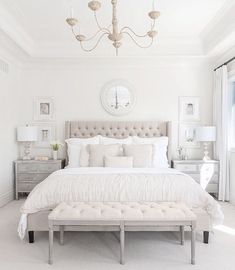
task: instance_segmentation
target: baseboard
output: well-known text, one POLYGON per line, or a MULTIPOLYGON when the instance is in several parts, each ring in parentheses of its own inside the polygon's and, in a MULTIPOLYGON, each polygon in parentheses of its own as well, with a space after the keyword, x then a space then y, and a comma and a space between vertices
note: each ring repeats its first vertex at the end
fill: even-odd
POLYGON ((9 191, 3 194, 0 194, 0 207, 1 207, 12 201, 14 198, 14 191, 12 190, 9 191))

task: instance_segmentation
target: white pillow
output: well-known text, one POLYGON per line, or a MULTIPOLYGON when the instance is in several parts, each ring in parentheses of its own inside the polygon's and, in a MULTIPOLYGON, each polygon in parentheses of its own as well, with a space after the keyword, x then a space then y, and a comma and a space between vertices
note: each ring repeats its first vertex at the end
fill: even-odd
POLYGON ((147 138, 143 138, 135 136, 133 138, 133 143, 138 144, 153 144, 154 149, 153 154, 153 162, 152 166, 155 168, 167 168, 169 167, 167 155, 168 141, 168 137, 162 136, 163 137, 147 138))
POLYGON ((100 136, 100 144, 108 145, 109 144, 131 144, 132 142, 132 137, 125 138, 123 139, 119 139, 106 137, 100 136))
POLYGON ((90 138, 70 138, 64 141, 68 144, 78 145, 80 144, 84 145, 91 144, 99 144, 100 142, 100 137, 98 134, 97 136, 90 138))
POLYGON ((80 167, 80 157, 81 145, 72 144, 68 144, 67 146, 68 162, 68 166, 67 164, 66 168, 73 168, 80 167))
POLYGON ((118 168, 132 168, 133 166, 133 157, 129 156, 130 157, 120 156, 114 156, 116 157, 110 156, 105 156, 104 163, 105 163, 105 167, 118 168))
POLYGON ((99 144, 100 136, 94 136, 96 137, 88 138, 71 138, 64 141, 67 143, 68 147, 67 154, 68 152, 68 166, 65 168, 73 168, 80 167, 85 165, 88 166, 89 162, 89 156, 86 150, 86 145, 89 144, 99 144))

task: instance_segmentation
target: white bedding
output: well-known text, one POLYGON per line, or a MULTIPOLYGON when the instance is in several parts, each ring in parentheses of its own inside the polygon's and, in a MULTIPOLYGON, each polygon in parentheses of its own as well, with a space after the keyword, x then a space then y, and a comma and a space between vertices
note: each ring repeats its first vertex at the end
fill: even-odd
POLYGON ((205 209, 211 217, 214 223, 220 223, 223 219, 223 215, 220 208, 220 205, 189 176, 172 169, 164 168, 165 169, 147 168, 127 168, 123 169, 107 168, 73 168, 71 169, 66 169, 55 172, 48 177, 42 182, 35 187, 28 197, 21 209, 22 215, 18 230, 21 237, 23 237, 27 226, 27 214, 33 213, 44 210, 52 209, 61 202, 75 201, 179 201, 184 202, 190 207, 199 207, 205 209))

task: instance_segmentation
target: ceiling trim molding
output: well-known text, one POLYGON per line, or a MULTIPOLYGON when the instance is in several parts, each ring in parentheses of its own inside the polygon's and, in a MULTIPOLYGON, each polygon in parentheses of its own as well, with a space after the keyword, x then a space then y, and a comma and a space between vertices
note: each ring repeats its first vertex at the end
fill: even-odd
POLYGON ((45 58, 37 58, 39 59, 32 58, 23 65, 23 70, 36 70, 34 69, 43 70, 48 69, 59 70, 78 69, 84 69, 84 67, 91 69, 113 69, 128 68, 137 69, 141 68, 145 69, 160 68, 164 68, 168 69, 177 67, 178 68, 186 68, 190 67, 197 68, 201 68, 211 64, 209 58, 204 56, 193 57, 185 56, 167 56, 149 57, 137 58, 117 57, 113 57, 102 57, 94 59, 90 58, 82 58, 78 59, 66 58, 55 59, 45 58))
POLYGON ((18 46, 22 48, 22 50, 28 54, 28 55, 32 55, 34 51, 35 43, 33 40, 25 31, 9 12, 6 9, 1 3, 0 6, 0 30, 1 30, 11 38, 18 46))
POLYGON ((235 4, 234 0, 227 0, 223 7, 220 10, 214 18, 213 18, 202 32, 200 36, 202 40, 205 54, 207 54, 211 56, 215 55, 222 54, 227 50, 228 50, 235 45, 235 21, 234 17, 235 11, 235 4))

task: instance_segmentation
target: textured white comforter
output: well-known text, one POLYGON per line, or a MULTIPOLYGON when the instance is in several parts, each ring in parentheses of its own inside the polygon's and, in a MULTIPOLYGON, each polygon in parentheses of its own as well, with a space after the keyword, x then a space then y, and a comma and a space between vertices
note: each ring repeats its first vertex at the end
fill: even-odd
POLYGON ((44 210, 52 209, 61 202, 76 201, 179 201, 184 202, 190 207, 199 207, 205 209, 211 217, 214 223, 220 223, 223 219, 223 215, 220 208, 220 205, 189 176, 172 169, 142 169, 135 168, 129 169, 97 168, 78 168, 74 169, 66 169, 58 171, 52 174, 46 179, 35 187, 28 197, 21 209, 22 217, 19 226, 19 233, 22 238, 27 225, 27 214, 44 210))

